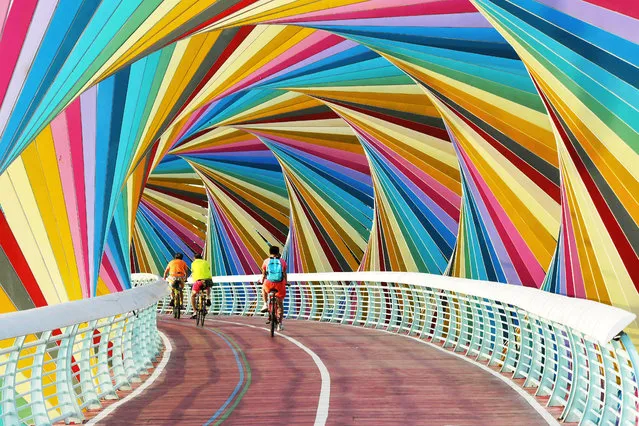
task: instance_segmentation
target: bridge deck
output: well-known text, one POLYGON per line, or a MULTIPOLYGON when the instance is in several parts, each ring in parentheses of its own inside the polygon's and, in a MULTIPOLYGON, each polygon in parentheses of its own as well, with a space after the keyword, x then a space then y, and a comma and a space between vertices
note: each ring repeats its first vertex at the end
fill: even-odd
MULTIPOLYGON (((160 319, 160 329, 171 339, 173 351, 165 370, 154 383, 137 397, 119 407, 100 424, 141 424, 166 425, 215 423, 222 420, 227 424, 314 424, 322 382, 319 367, 310 355, 292 342, 279 336, 272 339, 267 335, 263 318, 218 317, 207 320, 206 328, 196 328, 192 320, 160 319)), ((383 424, 480 425, 547 424, 540 414, 522 397, 501 380, 461 359, 414 340, 373 330, 322 323, 287 321, 284 334, 295 339, 317 355, 330 374, 330 404, 327 424, 383 424)))

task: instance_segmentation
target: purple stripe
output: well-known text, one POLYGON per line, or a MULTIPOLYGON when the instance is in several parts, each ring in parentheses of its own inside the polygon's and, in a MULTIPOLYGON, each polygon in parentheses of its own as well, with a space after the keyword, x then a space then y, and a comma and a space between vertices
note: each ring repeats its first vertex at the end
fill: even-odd
MULTIPOLYGON (((535 0, 538 2, 600 28, 610 33, 626 39, 635 43, 639 44, 639 21, 633 18, 605 8, 584 1, 566 0, 535 0)), ((625 0, 628 1, 638 1, 636 0, 625 0)))
POLYGON ((311 56, 302 61, 297 62, 296 64, 269 76, 266 80, 270 81, 284 74, 290 73, 313 63, 318 62, 326 58, 337 54, 343 52, 356 46, 358 46, 358 43, 349 40, 345 40, 321 52, 311 56))
MULTIPOLYGON (((96 118, 97 86, 93 86, 80 96, 80 102, 82 122, 82 135, 84 166, 85 192, 85 200, 79 200, 86 203, 87 223, 87 232, 89 259, 94 259, 94 246, 95 226, 94 222, 95 210, 95 160, 96 128, 96 118)), ((94 278, 94 261, 89 261, 89 276, 94 278)))
POLYGON ((425 27, 480 28, 491 28, 492 26, 482 14, 477 11, 472 13, 462 13, 439 15, 422 15, 416 16, 386 17, 363 19, 336 20, 326 21, 313 21, 312 26, 348 26, 359 27, 364 26, 387 27, 393 26, 404 27, 425 27))

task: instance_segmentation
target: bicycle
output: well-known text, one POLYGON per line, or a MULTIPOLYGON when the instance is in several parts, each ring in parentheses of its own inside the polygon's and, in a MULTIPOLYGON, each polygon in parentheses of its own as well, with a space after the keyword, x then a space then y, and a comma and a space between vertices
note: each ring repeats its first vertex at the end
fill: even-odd
POLYGON ((181 309, 183 298, 182 292, 181 289, 172 286, 172 299, 173 315, 175 319, 179 319, 181 315, 181 309))
POLYGON ((278 307, 276 295, 277 291, 276 289, 272 289, 268 294, 268 312, 270 323, 270 331, 271 337, 274 337, 274 333, 276 328, 276 325, 279 324, 279 319, 277 313, 277 307, 278 307))
POLYGON ((196 326, 204 327, 204 321, 207 314, 206 305, 206 296, 204 291, 199 291, 196 296, 195 302, 196 316, 196 326))

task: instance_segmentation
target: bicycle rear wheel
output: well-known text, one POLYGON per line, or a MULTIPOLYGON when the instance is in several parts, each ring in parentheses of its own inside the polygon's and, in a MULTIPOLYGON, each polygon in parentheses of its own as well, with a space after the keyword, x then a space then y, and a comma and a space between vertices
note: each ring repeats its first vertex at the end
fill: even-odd
POLYGON ((274 337, 274 334, 276 326, 277 318, 276 311, 276 307, 274 302, 271 298, 269 309, 270 323, 270 331, 271 337, 274 337))
POLYGON ((174 289, 173 291, 172 289, 172 303, 173 315, 175 319, 179 318, 179 310, 176 306, 179 302, 179 296, 174 289))

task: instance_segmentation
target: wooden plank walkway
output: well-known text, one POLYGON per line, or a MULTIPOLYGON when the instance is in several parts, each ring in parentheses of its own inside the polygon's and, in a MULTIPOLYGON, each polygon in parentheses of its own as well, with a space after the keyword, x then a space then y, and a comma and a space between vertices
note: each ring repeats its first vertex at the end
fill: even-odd
MULTIPOLYGON (((200 425, 208 422, 238 425, 312 425, 315 419, 321 383, 319 368, 306 352, 282 337, 270 338, 266 331, 232 323, 265 327, 263 318, 227 317, 211 317, 204 329, 195 327, 192 320, 166 318, 159 321, 160 329, 172 340, 173 352, 165 370, 153 384, 139 396, 119 407, 101 424, 200 425)), ((512 425, 542 425, 546 422, 524 399, 499 379, 461 359, 405 337, 367 329, 303 321, 287 321, 285 334, 297 340, 317 354, 330 372, 330 406, 327 424, 512 425)))

